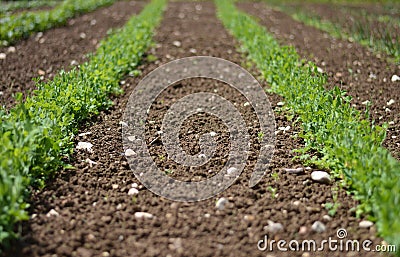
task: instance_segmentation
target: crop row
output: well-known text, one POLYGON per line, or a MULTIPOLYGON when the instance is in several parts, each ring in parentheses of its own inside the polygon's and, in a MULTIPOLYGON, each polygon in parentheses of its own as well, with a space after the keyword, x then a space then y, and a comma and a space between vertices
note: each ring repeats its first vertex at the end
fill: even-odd
POLYGON ((41 0, 37 0, 35 1, 25 1, 5 2, 7 3, 0 2, 0 14, 3 14, 8 12, 15 11, 21 9, 29 9, 43 7, 52 7, 56 5, 62 1, 51 1, 41 0))
POLYGON ((340 180, 342 184, 350 187, 355 196, 361 203, 358 207, 357 214, 369 214, 376 223, 379 232, 387 241, 400 247, 400 221, 398 217, 400 210, 400 163, 381 145, 386 135, 386 126, 380 127, 368 121, 368 112, 362 113, 351 107, 351 97, 337 87, 331 90, 325 90, 326 76, 319 73, 315 64, 302 60, 293 47, 282 46, 261 26, 252 18, 244 13, 237 10, 232 2, 228 0, 216 0, 219 16, 225 26, 240 42, 249 59, 253 61, 261 72, 263 78, 271 85, 271 91, 284 97, 288 107, 288 111, 297 116, 302 128, 301 136, 305 142, 305 147, 298 150, 305 161, 330 170, 332 175, 340 180), (311 157, 310 151, 319 153, 311 157))
POLYGON ((385 53, 389 56, 394 58, 394 62, 400 62, 400 37, 397 33, 399 30, 399 22, 398 18, 385 16, 373 15, 359 10, 356 12, 352 12, 347 8, 340 8, 336 11, 341 13, 336 20, 328 20, 321 17, 317 14, 308 10, 302 10, 300 6, 294 7, 283 4, 273 4, 279 10, 288 14, 294 19, 307 25, 315 27, 328 33, 335 38, 355 40, 357 42, 362 45, 370 48, 377 52, 385 53), (349 25, 343 25, 344 21, 349 25))
POLYGON ((24 12, 24 13, 7 16, 0 19, 0 24, 1 28, 0 33, 0 44, 7 45, 14 42, 19 39, 26 37, 35 32, 44 31, 50 28, 61 25, 66 23, 67 20, 77 15, 94 10, 100 7, 112 4, 116 0, 66 0, 50 11, 40 11, 24 12))
POLYGON ((73 151, 73 139, 79 124, 84 120, 112 104, 108 95, 122 93, 118 82, 126 73, 135 73, 135 69, 140 61, 142 56, 151 44, 153 32, 162 15, 165 0, 153 0, 143 10, 140 15, 131 18, 126 25, 103 41, 95 54, 90 57, 89 61, 68 72, 61 71, 52 81, 45 83, 37 83, 37 89, 32 96, 23 101, 20 94, 17 98, 18 104, 8 111, 0 108, 0 207, 0 245, 16 235, 14 227, 17 222, 28 219, 26 209, 29 205, 24 201, 29 194, 29 186, 38 187, 44 186, 45 181, 59 168, 66 165, 61 160, 73 151))

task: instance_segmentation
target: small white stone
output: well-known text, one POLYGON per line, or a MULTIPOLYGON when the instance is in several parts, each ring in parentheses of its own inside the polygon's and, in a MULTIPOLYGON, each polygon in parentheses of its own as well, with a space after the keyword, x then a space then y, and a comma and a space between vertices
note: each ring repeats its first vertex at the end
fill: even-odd
POLYGON ((48 217, 55 216, 59 216, 59 213, 53 209, 52 209, 45 215, 48 217))
POLYGON ((319 67, 317 67, 317 71, 320 73, 323 73, 323 69, 319 67))
POLYGON ((392 111, 388 108, 385 108, 385 112, 390 112, 392 111))
POLYGON ((136 212, 134 215, 136 219, 152 219, 154 216, 152 214, 145 212, 136 212))
POLYGON ((2 60, 6 59, 6 54, 4 53, 0 53, 0 60, 2 60))
POLYGON ((96 19, 94 19, 90 21, 90 25, 92 26, 96 25, 97 22, 96 19))
POLYGON ((332 220, 331 216, 327 215, 324 215, 323 218, 324 221, 331 221, 332 220))
POLYGON ((215 137, 217 134, 217 133, 212 131, 212 132, 209 133, 211 137, 215 137))
POLYGON ((129 188, 128 195, 137 195, 139 193, 138 189, 137 189, 133 187, 130 189, 129 188))
POLYGON ((400 81, 400 77, 396 75, 394 75, 391 77, 391 81, 393 82, 400 81))
POLYGON ((293 168, 295 169, 289 168, 284 168, 283 170, 289 173, 294 174, 298 174, 304 172, 304 170, 301 166, 300 168, 293 168))
POLYGON ((76 61, 76 60, 72 60, 70 64, 72 66, 76 66, 80 64, 76 61))
POLYGON ((278 127, 278 130, 280 130, 284 132, 289 131, 291 127, 289 126, 285 126, 287 127, 278 127))
POLYGON ((395 100, 391 99, 387 102, 388 107, 389 106, 395 103, 395 100))
POLYGON ((220 210, 223 210, 225 207, 226 203, 228 203, 228 200, 226 198, 222 197, 223 198, 218 199, 216 203, 216 208, 220 210))
POLYGON ((268 220, 268 225, 264 227, 264 230, 271 233, 277 233, 283 231, 283 229, 284 229, 282 224, 280 223, 276 223, 270 220, 268 220))
POLYGON ((376 77, 376 74, 370 73, 369 76, 369 78, 374 79, 376 79, 377 75, 376 77))
POLYGON ((278 101, 277 106, 284 106, 286 104, 283 102, 279 102, 278 101))
POLYGON ((302 203, 298 200, 297 200, 293 202, 294 207, 295 206, 298 206, 302 203))
POLYGON ((16 52, 16 48, 14 46, 10 46, 7 51, 10 53, 15 53, 16 52))
POLYGON ((174 40, 173 45, 177 47, 181 47, 181 42, 179 41, 175 41, 174 40))
POLYGON ((193 54, 197 53, 197 50, 193 48, 191 48, 190 51, 190 53, 194 53, 193 54))
POLYGON ((374 223, 370 221, 366 220, 364 220, 360 222, 359 225, 360 228, 368 228, 374 225, 374 223))
POLYGON ((319 221, 315 221, 317 222, 314 222, 311 228, 312 228, 312 230, 318 233, 321 233, 325 231, 326 229, 325 225, 321 222, 319 221))
POLYGON ((0 90, 0 96, 4 95, 3 94, 2 90, 1 92, 0 90))
POLYGON ((202 158, 206 158, 208 157, 204 154, 201 154, 197 157, 202 158))
POLYGON ((138 186, 138 184, 136 183, 134 183, 130 186, 133 188, 137 188, 138 186))
POLYGON ((245 107, 250 105, 250 103, 249 102, 245 102, 243 106, 245 107))
POLYGON ((134 156, 136 155, 136 151, 135 153, 132 149, 127 149, 125 152, 125 156, 129 157, 134 156))
POLYGON ((311 176, 312 180, 313 180, 320 183, 329 184, 331 181, 330 175, 326 172, 322 171, 313 171, 311 174, 311 176))
POLYGON ((234 167, 230 167, 227 171, 227 174, 230 175, 235 174, 238 170, 238 169, 234 167))
POLYGON ((91 160, 88 158, 84 161, 87 163, 88 163, 90 167, 94 167, 92 166, 97 164, 98 163, 91 160))
POLYGON ((83 32, 82 31, 79 35, 81 39, 85 39, 86 38, 86 34, 83 32))
POLYGON ((119 185, 118 187, 118 184, 113 184, 112 187, 114 189, 118 189, 119 185))
POLYGON ((136 140, 136 137, 134 136, 128 136, 128 140, 132 142, 136 140))
POLYGON ((79 142, 76 148, 79 150, 85 150, 91 153, 93 152, 92 147, 94 146, 91 143, 87 142, 79 142))
POLYGON ((204 215, 205 218, 210 218, 212 216, 208 213, 207 213, 205 214, 204 215))
POLYGON ((125 127, 129 126, 128 125, 126 122, 122 121, 121 122, 120 120, 119 125, 121 125, 125 127))
POLYGON ((367 100, 361 103, 364 105, 367 105, 371 102, 369 100, 367 100))
POLYGON ((84 132, 86 133, 81 133, 77 135, 80 137, 81 137, 92 134, 92 132, 84 132))

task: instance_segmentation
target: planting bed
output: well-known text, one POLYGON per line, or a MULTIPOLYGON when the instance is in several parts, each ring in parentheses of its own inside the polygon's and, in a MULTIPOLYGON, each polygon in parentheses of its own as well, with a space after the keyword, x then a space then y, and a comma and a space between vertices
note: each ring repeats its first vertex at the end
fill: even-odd
POLYGON ((139 12, 143 6, 144 2, 136 1, 120 1, 109 7, 101 8, 93 12, 69 20, 67 26, 49 30, 43 33, 34 35, 28 39, 21 41, 14 45, 15 52, 10 52, 9 47, 0 47, 0 53, 6 53, 6 58, 0 61, 0 68, 1 72, 0 83, 0 105, 5 105, 9 107, 14 104, 13 95, 19 92, 27 93, 35 88, 35 82, 31 79, 43 76, 44 80, 51 79, 61 68, 68 69, 73 65, 76 65, 87 60, 86 55, 94 51, 100 40, 106 36, 108 29, 117 28, 123 25, 128 19, 132 15, 139 12))
MULTIPOLYGON (((111 96, 113 106, 82 122, 72 142, 76 146, 80 142, 91 142, 93 152, 75 149, 71 157, 62 159, 77 169, 61 169, 47 181, 43 189, 33 189, 28 199, 30 220, 22 222, 21 238, 11 243, 11 247, 4 252, 5 256, 269 256, 382 256, 374 252, 355 252, 325 251, 316 253, 267 251, 259 251, 256 243, 266 235, 275 240, 320 240, 337 239, 337 229, 346 228, 350 240, 371 240, 375 246, 384 240, 378 236, 376 225, 364 229, 359 224, 366 216, 356 217, 357 201, 337 184, 319 183, 311 179, 311 172, 320 169, 314 166, 300 174, 290 174, 285 168, 305 167, 293 150, 305 147, 304 139, 299 138, 303 127, 289 119, 290 111, 285 110, 287 100, 274 93, 267 93, 276 117, 276 142, 274 155, 269 170, 257 186, 249 189, 248 182, 259 153, 259 126, 254 111, 241 94, 222 82, 197 78, 177 82, 159 95, 150 110, 146 128, 146 140, 154 161, 172 177, 182 180, 200 180, 215 174, 223 167, 230 144, 227 129, 218 118, 205 114, 195 115, 184 122, 180 136, 182 147, 193 154, 199 151, 196 136, 214 130, 218 142, 216 154, 210 162, 198 169, 188 169, 168 160, 166 151, 157 136, 167 109, 184 96, 198 92, 211 92, 227 98, 241 112, 251 137, 251 147, 246 167, 240 177, 230 188, 213 198, 195 203, 174 202, 154 194, 141 185, 129 168, 122 144, 122 116, 130 94, 144 76, 162 64, 179 58, 198 55, 220 57, 240 65, 259 78, 264 90, 271 88, 263 79, 264 70, 259 71, 253 63, 246 60, 246 54, 237 51, 245 42, 236 40, 229 32, 229 17, 219 9, 218 16, 215 4, 211 1, 187 2, 170 1, 156 30, 152 47, 146 51, 139 66, 135 66, 142 53, 138 52, 133 65, 122 65, 125 74, 134 69, 140 70, 139 76, 125 76, 119 83, 125 93, 111 96), (271 222, 282 224, 282 229, 271 233, 271 222), (216 208, 216 201, 222 198, 228 200, 223 208, 216 208), (316 221, 322 222, 326 227, 317 233, 314 225, 316 221), (152 217, 138 218, 138 212, 150 213, 152 217)), ((239 3, 240 9, 258 17, 260 22, 283 44, 293 44, 301 56, 315 62, 328 76, 327 90, 338 84, 354 97, 351 103, 359 110, 366 109, 362 102, 372 100, 371 115, 379 124, 393 121, 384 144, 396 158, 400 159, 399 122, 400 104, 398 82, 390 82, 391 75, 400 73, 399 67, 380 58, 357 44, 333 39, 325 33, 292 20, 289 16, 267 8, 264 3, 239 3), (394 104, 387 105, 389 99, 394 99, 394 104)), ((37 76, 39 69, 45 72, 44 80, 50 81, 61 67, 69 69, 72 59, 80 63, 88 60, 84 55, 95 50, 97 44, 109 28, 121 26, 132 14, 137 13, 146 3, 121 1, 111 6, 77 18, 66 27, 48 31, 43 34, 41 43, 34 36, 17 44, 15 53, 7 53, 6 60, 0 60, 2 101, 8 108, 16 104, 9 96, 17 92, 28 92, 36 87, 31 79, 37 76), (92 20, 96 20, 96 25, 90 25, 92 20), (83 31, 87 37, 79 37, 83 31)), ((95 61, 106 68, 119 59, 114 58, 104 64, 99 56, 95 61)), ((116 47, 103 49, 115 50, 112 55, 121 54, 116 47)), ((106 92, 111 93, 118 90, 111 88, 106 92)), ((88 85, 96 86, 89 78, 88 85)), ((0 52, 6 52, 8 48, 1 48, 0 52)), ((121 55, 126 63, 128 56, 121 55)), ((320 155, 311 150, 311 155, 320 155)))
POLYGON ((263 3, 240 3, 239 7, 251 14, 259 18, 261 23, 283 44, 293 45, 301 56, 316 63, 328 76, 328 80, 327 87, 332 87, 338 85, 352 96, 354 107, 360 110, 365 110, 366 105, 362 103, 367 100, 371 101, 371 117, 379 124, 392 122, 389 126, 387 139, 384 144, 392 153, 396 158, 400 159, 400 139, 399 135, 400 127, 400 96, 398 82, 392 82, 391 77, 396 74, 400 74, 400 66, 385 60, 384 57, 379 58, 373 53, 366 48, 354 43, 343 40, 336 39, 317 29, 303 24, 294 20, 286 14, 269 8, 263 3), (388 106, 390 99, 395 100, 395 103, 388 106))

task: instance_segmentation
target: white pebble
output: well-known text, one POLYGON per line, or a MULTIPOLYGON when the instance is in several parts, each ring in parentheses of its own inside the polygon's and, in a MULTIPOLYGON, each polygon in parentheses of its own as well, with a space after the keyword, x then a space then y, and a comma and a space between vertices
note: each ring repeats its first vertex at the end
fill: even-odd
POLYGON ((283 170, 289 173, 296 174, 302 173, 304 170, 301 166, 300 168, 293 168, 295 169, 289 168, 284 168, 283 170))
POLYGON ((86 38, 86 34, 83 32, 81 33, 79 34, 81 35, 79 35, 81 39, 85 39, 86 38))
POLYGON ((72 66, 76 66, 80 64, 76 61, 76 60, 72 60, 70 64, 72 66))
POLYGON ((396 75, 394 75, 391 77, 391 81, 393 82, 400 81, 400 77, 396 75))
POLYGON ((216 203, 216 208, 220 210, 223 210, 225 208, 225 204, 229 202, 228 201, 227 199, 222 197, 223 198, 218 199, 216 203))
POLYGON ((10 53, 15 53, 16 52, 16 48, 14 46, 10 46, 7 51, 10 53))
POLYGON ((395 100, 391 99, 387 102, 388 107, 389 106, 395 103, 395 100))
POLYGON ((138 189, 137 189, 133 187, 128 191, 128 195, 137 195, 139 193, 138 189))
POLYGON ((312 180, 316 181, 320 183, 322 183, 329 184, 331 181, 330 175, 326 172, 322 171, 313 171, 311 174, 311 176, 312 180))
POLYGON ((245 102, 243 106, 245 107, 250 105, 250 103, 249 102, 245 102))
POLYGON ((268 220, 268 225, 264 227, 264 230, 271 233, 277 233, 281 231, 283 231, 283 229, 284 229, 282 224, 280 223, 276 223, 270 220, 268 220))
POLYGON ((127 149, 125 152, 125 156, 129 157, 132 156, 136 155, 136 151, 135 153, 132 149, 127 149))
POLYGON ((283 102, 279 102, 278 101, 277 106, 284 106, 285 103, 283 102))
POLYGON ((369 100, 367 100, 361 103, 364 105, 367 105, 371 102, 369 100))
POLYGON ((55 216, 59 216, 59 213, 53 209, 52 209, 45 215, 48 217, 55 216))
POLYGON ((136 212, 134 215, 136 219, 140 219, 144 218, 145 219, 149 219, 153 218, 153 215, 149 213, 145 212, 136 212))
POLYGON ((326 229, 325 225, 321 222, 319 221, 315 221, 317 222, 314 222, 311 228, 312 228, 312 230, 318 233, 321 233, 325 231, 326 229))
POLYGON ((0 53, 0 60, 2 60, 6 59, 6 54, 4 53, 0 53))
POLYGON ((374 225, 374 223, 370 221, 366 220, 364 220, 360 222, 359 225, 360 228, 368 228, 374 225))
POLYGON ((227 170, 227 174, 230 175, 234 174, 239 170, 237 168, 233 167, 232 167, 227 170))
POLYGON ((118 189, 119 185, 118 187, 118 184, 113 184, 112 187, 114 189, 118 189))
POLYGON ((324 215, 323 218, 324 221, 331 221, 332 220, 331 216, 327 215, 324 215))
POLYGON ((319 67, 317 67, 317 71, 320 73, 323 73, 323 69, 319 67))
POLYGON ((174 46, 179 47, 181 46, 181 42, 179 41, 174 41, 173 44, 174 46))
POLYGON ((210 136, 213 137, 214 137, 218 134, 215 132, 210 132, 210 136))
POLYGON ((79 149, 85 150, 91 153, 94 151, 92 149, 93 145, 91 143, 87 142, 79 142, 76 148, 79 150, 81 150, 79 149))

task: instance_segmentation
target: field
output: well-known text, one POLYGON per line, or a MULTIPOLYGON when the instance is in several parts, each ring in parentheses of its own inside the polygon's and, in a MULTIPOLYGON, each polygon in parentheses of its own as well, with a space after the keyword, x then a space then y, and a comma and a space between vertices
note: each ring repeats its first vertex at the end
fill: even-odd
POLYGON ((400 256, 400 3, 393 1, 240 1, 218 0, 213 1, 121 0, 85 1, 81 0, 39 1, 0 1, 0 256, 282 256, 400 256), (240 66, 222 66, 221 58, 240 66), (170 120, 178 114, 178 124, 170 120), (152 174, 153 165, 160 175, 152 174), (177 149, 185 154, 176 155, 177 149))

